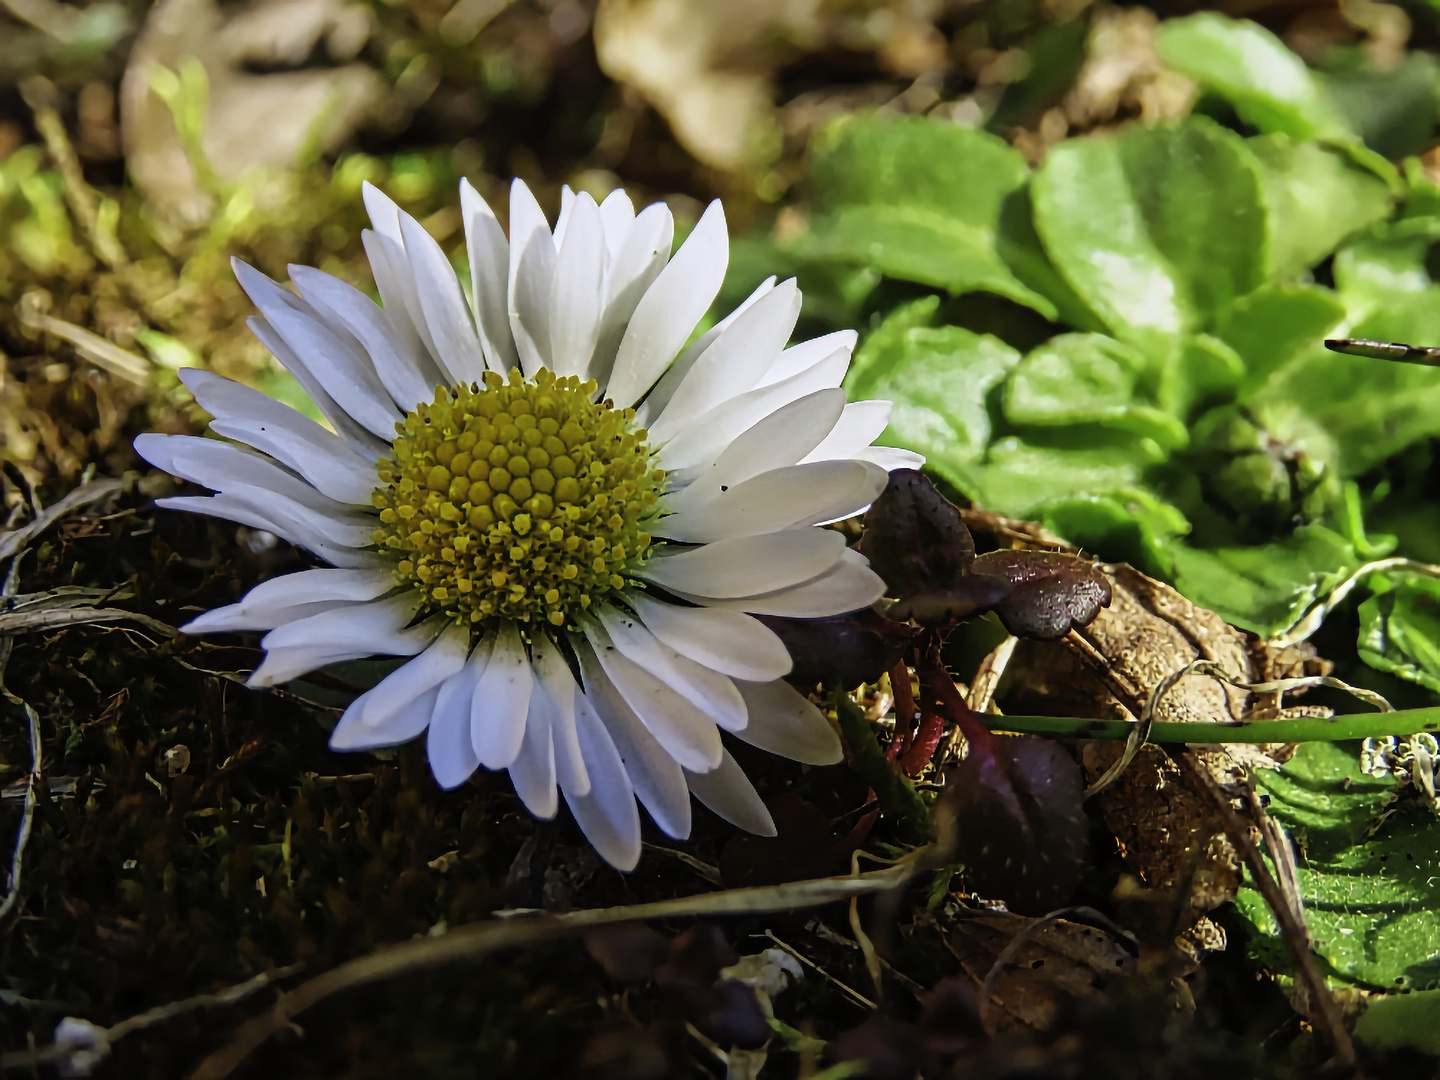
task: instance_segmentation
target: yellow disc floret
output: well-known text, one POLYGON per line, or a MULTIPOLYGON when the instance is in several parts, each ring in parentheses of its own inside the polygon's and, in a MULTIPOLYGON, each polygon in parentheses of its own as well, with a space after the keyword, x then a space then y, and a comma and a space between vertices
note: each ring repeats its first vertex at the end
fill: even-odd
POLYGON ((441 388, 432 404, 418 406, 398 426, 390 457, 380 459, 373 501, 381 522, 373 541, 394 563, 397 583, 421 589, 427 608, 471 625, 499 619, 564 626, 606 593, 622 588, 652 543, 644 526, 655 516, 663 473, 653 465, 644 430, 634 427, 634 411, 594 401, 597 384, 541 370, 531 382, 512 369, 508 379, 489 371, 482 387, 441 388))

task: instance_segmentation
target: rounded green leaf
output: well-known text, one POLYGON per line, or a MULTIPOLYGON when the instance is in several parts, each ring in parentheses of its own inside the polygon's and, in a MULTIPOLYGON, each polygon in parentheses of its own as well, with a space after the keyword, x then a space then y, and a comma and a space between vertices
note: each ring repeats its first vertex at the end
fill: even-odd
POLYGON ((1357 138, 1353 128, 1315 75, 1277 36, 1254 22, 1231 18, 1210 11, 1164 22, 1157 35, 1156 50, 1163 63, 1229 101, 1243 120, 1264 132, 1281 132, 1299 138, 1322 138, 1343 141, 1357 138))
POLYGON ((1258 167, 1241 139, 1206 120, 1195 118, 1180 124, 1128 129, 1113 136, 1070 140, 1055 147, 1036 176, 1033 191, 1036 229, 1057 269, 1119 339, 1161 350, 1176 338, 1208 328, 1220 311, 1264 282, 1267 228, 1258 167))
POLYGON ((1030 172, 1024 157, 1001 139, 985 132, 919 117, 895 118, 850 118, 833 126, 818 140, 811 169, 815 209, 809 231, 795 245, 805 257, 862 263, 892 277, 926 284, 952 292, 989 291, 1023 304, 1052 319, 1058 314, 1053 303, 1021 282, 997 253, 997 232, 1005 202, 1028 183, 1030 172))
POLYGON ((1099 334, 1065 334, 1052 339, 1023 358, 1005 387, 1004 409, 1007 420, 1016 425, 1058 426, 1093 423, 1147 437, 1168 448, 1182 447, 1189 441, 1186 426, 1173 416, 1136 400, 1136 387, 1145 367, 1144 357, 1115 339, 1099 334))

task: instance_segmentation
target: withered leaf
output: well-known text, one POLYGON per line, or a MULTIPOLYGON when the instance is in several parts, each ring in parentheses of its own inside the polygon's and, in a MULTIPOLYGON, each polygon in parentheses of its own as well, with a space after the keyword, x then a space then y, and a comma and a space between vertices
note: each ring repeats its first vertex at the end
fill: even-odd
POLYGON ((918 593, 949 589, 959 584, 975 558, 974 543, 957 507, 944 498, 927 477, 915 470, 901 469, 891 472, 889 484, 867 511, 862 549, 873 568, 887 584, 887 594, 901 601, 918 593))
POLYGON ((1005 579, 1012 586, 1009 596, 993 608, 1008 631, 1016 636, 1041 640, 1053 640, 1063 637, 1075 626, 1086 626, 1111 602, 1112 588, 1108 579, 1094 563, 1069 553, 1035 550, 1001 550, 987 553, 974 560, 973 572, 1005 579))
POLYGON ((968 884, 984 897, 1003 900, 1013 912, 1040 915, 1065 904, 1078 883, 1085 858, 1087 826, 1082 807, 1084 785, 1080 767, 1058 743, 1033 736, 995 737, 988 746, 973 745, 970 754, 949 772, 940 812, 952 815, 957 843, 956 857, 964 866, 968 884))
POLYGON ((794 666, 788 678, 798 685, 853 685, 859 682, 874 682, 900 660, 909 632, 905 626, 867 610, 821 619, 794 619, 771 616, 755 616, 780 637, 792 658, 794 666))

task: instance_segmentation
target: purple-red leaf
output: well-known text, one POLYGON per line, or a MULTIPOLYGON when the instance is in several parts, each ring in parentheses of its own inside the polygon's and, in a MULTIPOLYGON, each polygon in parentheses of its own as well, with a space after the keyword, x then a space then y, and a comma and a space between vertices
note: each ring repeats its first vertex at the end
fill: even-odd
POLYGON ((946 589, 922 591, 897 602, 886 611, 887 618, 898 620, 911 620, 923 626, 944 626, 996 608, 1011 597, 1012 585, 1006 578, 982 573, 970 573, 960 578, 958 583, 946 589))
POLYGON ((1058 743, 1033 736, 995 737, 988 746, 972 745, 971 753, 947 775, 945 791, 938 812, 952 816, 957 843, 956 860, 963 864, 968 885, 986 898, 1003 900, 1012 911, 1037 916, 1064 905, 1078 884, 1085 856, 1087 825, 1082 808, 1084 785, 1079 766, 1058 743))
POLYGON ((770 616, 755 616, 779 636, 788 650, 794 665, 788 680, 803 686, 843 684, 850 687, 861 682, 874 682, 898 661, 911 631, 901 623, 894 622, 867 609, 857 612, 821 619, 795 619, 770 616))
POLYGON ((922 593, 949 589, 958 585, 975 557, 973 540, 956 507, 943 497, 926 476, 915 470, 902 469, 891 472, 889 484, 867 512, 862 548, 872 567, 887 584, 887 595, 900 600, 922 593))
POLYGON ((974 560, 973 573, 1006 579, 1010 585, 1010 595, 993 607, 1007 630, 1016 636, 1042 640, 1053 640, 1065 636, 1074 626, 1086 626, 1112 601, 1111 583, 1093 562, 1067 553, 1032 550, 1002 550, 987 553, 974 560))

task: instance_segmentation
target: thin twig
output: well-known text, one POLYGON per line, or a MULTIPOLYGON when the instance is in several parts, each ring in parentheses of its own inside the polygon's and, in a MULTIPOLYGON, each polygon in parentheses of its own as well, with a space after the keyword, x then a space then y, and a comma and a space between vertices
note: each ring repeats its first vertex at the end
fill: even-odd
POLYGON ((1329 612, 1339 605, 1362 580, 1372 574, 1400 570, 1428 577, 1440 577, 1440 567, 1400 557, 1392 557, 1366 563, 1355 570, 1323 599, 1312 606, 1291 626, 1267 642, 1272 648, 1279 649, 1295 645, 1307 640, 1323 623, 1329 612))
POLYGON ((1293 910, 1251 838, 1249 826, 1234 809, 1229 798, 1190 749, 1173 754, 1173 758, 1193 789, 1209 802, 1224 831, 1244 861, 1259 892, 1275 916, 1283 939, 1294 957, 1298 977, 1304 984, 1315 1008, 1310 1018, 1339 1065, 1350 1068, 1356 1061, 1355 1051, 1338 1006, 1319 971, 1309 947, 1310 937, 1301 913, 1293 910))
POLYGON ((31 540, 60 519, 73 511, 121 491, 125 486, 125 481, 108 479, 86 484, 72 491, 58 502, 45 510, 26 526, 0 535, 0 561, 8 558, 29 544, 31 540))
MULTIPOLYGON (((38 716, 28 703, 20 702, 29 723, 29 734, 32 763, 27 785, 21 823, 15 844, 11 865, 9 890, 0 905, 0 920, 6 918, 16 903, 20 892, 24 853, 32 828, 34 812, 38 797, 38 782, 41 770, 42 753, 41 748, 38 716)), ((6 691, 6 696, 18 702, 18 698, 6 691)))
POLYGON ((306 982, 281 998, 274 1009, 243 1024, 226 1045, 207 1057, 191 1075, 190 1080, 223 1080, 273 1035, 292 1026, 292 1018, 337 993, 390 978, 460 962, 479 960, 499 948, 532 944, 574 934, 588 928, 622 922, 676 917, 754 914, 817 906, 895 888, 932 866, 940 857, 934 848, 919 848, 893 867, 865 874, 726 891, 652 903, 479 923, 450 931, 442 936, 411 941, 352 960, 306 982))
MULTIPOLYGON (((814 970, 837 987, 856 1003, 872 1011, 878 1009, 878 1005, 829 973, 788 944, 780 939, 771 931, 767 929, 764 934, 783 950, 796 959, 814 970)), ((855 948, 855 943, 841 939, 848 946, 855 948)))
MULTIPOLYGON (((121 1021, 108 1028, 93 1027, 92 1037, 103 1053, 108 1053, 113 1044, 133 1033, 147 1029, 186 1013, 236 1004, 273 983, 303 970, 304 963, 296 963, 260 974, 242 983, 211 994, 204 994, 159 1006, 121 1021)), ((9 1052, 0 1057, 0 1070, 23 1069, 64 1062, 74 1050, 71 1045, 58 1044, 45 1047, 9 1052)))

